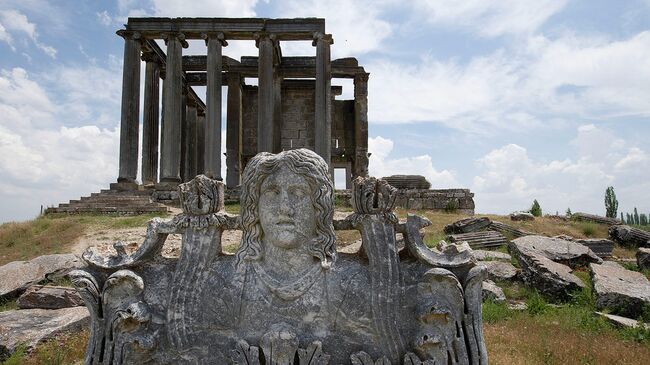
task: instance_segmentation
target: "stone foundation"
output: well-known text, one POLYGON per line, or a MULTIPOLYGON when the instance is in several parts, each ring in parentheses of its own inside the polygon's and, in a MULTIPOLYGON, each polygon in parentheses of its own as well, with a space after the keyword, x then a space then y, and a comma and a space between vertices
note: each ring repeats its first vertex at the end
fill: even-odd
MULTIPOLYGON (((398 190, 395 206, 403 209, 422 210, 430 210, 438 212, 454 212, 464 214, 473 215, 475 207, 473 198, 474 194, 468 189, 401 189, 398 190)), ((337 204, 350 205, 351 190, 336 190, 336 194, 337 204)))

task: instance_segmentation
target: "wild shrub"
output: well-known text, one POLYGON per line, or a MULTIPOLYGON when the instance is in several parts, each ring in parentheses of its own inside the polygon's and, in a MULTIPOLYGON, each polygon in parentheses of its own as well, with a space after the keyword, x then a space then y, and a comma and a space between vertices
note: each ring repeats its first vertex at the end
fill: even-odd
POLYGON ((590 237, 594 235, 595 234, 597 229, 597 225, 595 223, 589 222, 584 222, 580 224, 580 227, 582 232, 586 237, 590 237))
POLYGON ((533 216, 537 217, 541 217, 542 215, 542 210, 540 205, 538 201, 535 199, 529 211, 533 216))

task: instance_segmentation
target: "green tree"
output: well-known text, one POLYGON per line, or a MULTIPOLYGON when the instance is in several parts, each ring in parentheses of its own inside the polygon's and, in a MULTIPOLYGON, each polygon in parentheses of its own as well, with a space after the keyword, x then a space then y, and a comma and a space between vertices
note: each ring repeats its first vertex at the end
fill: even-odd
POLYGON ((623 212, 620 212, 620 215, 621 219, 620 217, 621 222, 625 223, 624 215, 623 212))
POLYGON ((572 213, 570 208, 567 208, 565 215, 568 217, 571 217, 572 213))
POLYGON ((647 215, 642 213, 641 215, 640 213, 640 225, 644 226, 648 225, 648 217, 647 215))
POLYGON ((636 207, 634 207, 633 222, 633 224, 638 225, 640 224, 640 218, 636 207))
POLYGON ((535 199, 529 211, 533 216, 537 217, 541 217, 542 215, 542 210, 537 200, 535 199))
POLYGON ((628 225, 634 224, 633 223, 633 219, 630 213, 626 213, 626 216, 627 218, 625 223, 628 225))
POLYGON ((616 198, 616 195, 612 186, 608 186, 606 190, 605 195, 605 199, 606 217, 612 218, 616 218, 617 214, 618 206, 618 202, 616 198))

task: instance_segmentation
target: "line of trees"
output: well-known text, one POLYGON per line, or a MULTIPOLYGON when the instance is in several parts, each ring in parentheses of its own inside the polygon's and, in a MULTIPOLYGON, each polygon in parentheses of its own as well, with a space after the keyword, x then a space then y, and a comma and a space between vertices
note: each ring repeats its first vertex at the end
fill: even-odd
POLYGON ((623 212, 620 213, 620 220, 629 225, 637 225, 646 226, 650 224, 649 218, 650 214, 647 215, 643 213, 639 214, 636 206, 633 213, 625 213, 625 217, 623 212))

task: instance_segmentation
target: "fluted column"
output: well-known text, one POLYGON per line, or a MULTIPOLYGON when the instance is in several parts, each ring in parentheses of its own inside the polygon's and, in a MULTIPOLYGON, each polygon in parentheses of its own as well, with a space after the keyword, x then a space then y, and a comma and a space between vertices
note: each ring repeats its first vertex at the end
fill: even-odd
POLYGON ((315 108, 315 152, 319 155, 331 166, 331 75, 330 46, 333 42, 330 34, 315 33, 314 38, 313 45, 316 46, 315 108))
POLYGON ((227 169, 226 180, 226 186, 230 188, 239 185, 240 181, 240 158, 242 138, 242 93, 241 78, 240 74, 232 73, 228 73, 228 80, 227 114, 226 149, 226 165, 227 169))
POLYGON ((355 154, 353 164, 353 178, 360 176, 368 176, 368 88, 368 73, 355 74, 354 83, 355 117, 354 129, 355 143, 355 154))
POLYGON ((274 152, 274 144, 275 140, 274 135, 275 106, 274 87, 274 36, 267 33, 259 33, 257 36, 257 45, 259 49, 258 66, 258 119, 257 142, 257 152, 274 152))
POLYGON ((163 88, 163 101, 164 105, 163 134, 161 140, 161 173, 160 182, 165 183, 178 184, 181 180, 180 174, 181 156, 181 124, 183 116, 182 105, 182 90, 183 86, 182 73, 182 48, 187 46, 182 33, 168 33, 165 40, 167 45, 166 66, 166 73, 163 88))
POLYGON ((125 39, 124 50, 123 79, 122 91, 120 135, 119 164, 118 183, 134 183, 137 175, 138 161, 139 127, 140 73, 141 41, 140 33, 121 30, 116 33, 125 39))
POLYGON ((227 45, 223 33, 213 33, 204 35, 207 48, 207 85, 206 104, 207 110, 206 114, 205 129, 204 174, 212 179, 222 180, 221 173, 221 122, 222 112, 221 108, 222 96, 222 47, 227 45))
POLYGON ((206 122, 205 110, 201 109, 197 109, 197 145, 196 149, 197 163, 197 174, 204 174, 205 164, 205 120, 206 122))
POLYGON ((185 157, 185 180, 188 181, 194 178, 197 174, 197 129, 198 125, 197 110, 197 105, 195 101, 191 99, 187 99, 186 116, 186 125, 185 144, 186 148, 185 157))
POLYGON ((159 91, 160 67, 152 52, 145 52, 142 59, 146 62, 145 75, 144 104, 143 113, 143 145, 141 171, 143 185, 149 185, 157 182, 158 168, 159 110, 159 91))

